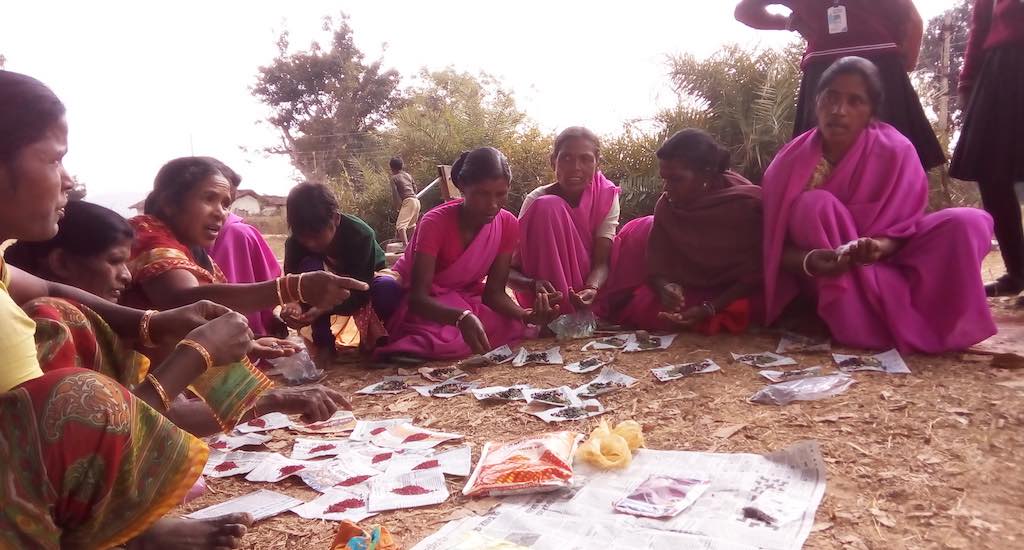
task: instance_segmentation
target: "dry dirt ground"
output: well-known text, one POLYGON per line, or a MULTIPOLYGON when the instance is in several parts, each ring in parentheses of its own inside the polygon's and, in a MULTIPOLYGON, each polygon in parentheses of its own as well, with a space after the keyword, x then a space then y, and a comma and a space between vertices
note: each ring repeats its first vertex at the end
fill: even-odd
MULTIPOLYGON (((649 448, 699 451, 767 453, 806 438, 819 441, 828 467, 827 489, 806 549, 913 549, 922 548, 993 549, 1024 548, 1024 481, 1019 454, 1024 447, 1024 370, 995 368, 982 356, 963 354, 908 357, 912 375, 856 374, 857 383, 846 393, 831 399, 779 407, 749 404, 746 399, 765 383, 752 368, 730 362, 728 353, 774 350, 779 335, 763 331, 741 336, 680 336, 668 351, 619 355, 614 367, 640 380, 637 386, 601 397, 610 423, 632 418, 642 423, 649 448), (709 357, 723 366, 722 371, 666 383, 656 382, 649 368, 709 357)), ((362 419, 413 416, 418 425, 462 433, 474 447, 474 463, 483 442, 565 428, 589 433, 601 418, 550 425, 519 411, 521 404, 483 405, 466 395, 447 400, 426 398, 411 392, 396 396, 353 396, 354 413, 362 419)), ((451 519, 486 510, 487 506, 471 505, 460 493, 465 479, 448 478, 452 497, 440 506, 386 513, 366 521, 383 523, 406 549, 451 519)), ((308 521, 288 513, 257 524, 245 539, 246 548, 328 549, 337 525, 332 522, 308 521)), ((537 387, 582 384, 596 374, 574 375, 557 366, 515 368, 502 366, 480 370, 470 378, 491 386, 527 382, 537 387)), ((370 370, 355 362, 331 368, 325 383, 353 395, 356 390, 397 371, 370 370)), ((186 513, 259 488, 238 477, 208 480, 209 492, 176 512, 186 513)), ((317 494, 294 477, 268 488, 311 501, 317 494)), ((289 455, 293 434, 278 430, 270 448, 289 455)), ((802 366, 831 365, 827 353, 796 356, 802 366)), ((561 346, 567 362, 580 358, 579 341, 561 346)), ((991 302, 999 314, 1024 316, 1003 300, 991 302)), ((998 262, 992 257, 985 267, 987 278, 998 274, 998 262)), ((544 349, 554 344, 550 341, 529 342, 530 349, 544 349)))

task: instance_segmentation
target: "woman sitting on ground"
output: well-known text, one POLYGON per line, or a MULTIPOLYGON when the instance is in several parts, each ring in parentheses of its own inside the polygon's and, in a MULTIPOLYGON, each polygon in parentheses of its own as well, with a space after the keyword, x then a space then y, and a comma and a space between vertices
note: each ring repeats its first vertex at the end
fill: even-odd
POLYGON ((402 293, 401 286, 393 277, 375 274, 386 268, 384 251, 377 242, 375 231, 357 217, 341 213, 335 194, 325 184, 303 183, 293 188, 287 197, 287 220, 291 235, 285 243, 285 272, 291 274, 327 270, 335 274, 368 283, 368 291, 353 290, 349 298, 331 310, 310 308, 303 313, 296 303, 291 305, 281 314, 294 329, 312 323, 312 336, 318 359, 326 359, 328 363, 336 351, 335 337, 331 328, 331 315, 351 317, 359 330, 359 348, 364 351, 372 351, 387 334, 383 322, 389 318, 398 306, 402 293))
POLYGON ((506 292, 512 255, 518 245, 519 227, 515 216, 504 209, 512 175, 505 155, 490 146, 461 154, 452 167, 452 179, 465 198, 443 204, 424 215, 406 252, 394 267, 405 290, 401 304, 388 323, 389 344, 377 350, 378 355, 402 354, 435 359, 461 358, 535 335, 526 324, 545 324, 553 312, 546 293, 539 298, 533 309, 523 309, 506 292))
POLYGON ((520 304, 531 307, 540 293, 548 293, 550 301, 566 297, 561 307, 563 313, 571 313, 577 309, 590 308, 608 275, 610 253, 619 218, 619 189, 599 171, 600 141, 594 133, 582 127, 571 127, 562 131, 556 138, 550 160, 556 179, 555 183, 539 187, 526 196, 522 205, 519 218, 522 234, 512 279, 520 304))
POLYGON ((798 137, 779 152, 763 179, 765 211, 765 296, 768 322, 778 319, 784 308, 801 293, 815 300, 818 316, 827 324, 835 339, 845 345, 874 349, 898 348, 902 352, 936 353, 968 347, 996 333, 983 288, 980 266, 991 247, 992 219, 982 209, 954 208, 925 215, 929 182, 912 145, 901 133, 875 118, 884 105, 877 67, 863 58, 849 57, 836 61, 823 75, 816 94, 818 127, 798 137))
MULTIPOLYGON (((75 287, 115 303, 132 281, 127 265, 134 233, 130 224, 118 214, 101 206, 81 201, 72 201, 67 204, 57 235, 48 241, 15 243, 6 253, 9 263, 41 278, 75 287)), ((306 401, 307 420, 321 420, 336 410, 335 403, 344 404, 342 396, 328 389, 306 391, 289 388, 266 389, 271 385, 261 374, 245 375, 250 368, 240 363, 235 374, 248 379, 253 395, 248 406, 238 405, 231 418, 221 418, 224 425, 209 423, 209 406, 219 409, 216 396, 204 404, 174 399, 167 415, 178 425, 196 435, 206 436, 258 415, 276 411, 294 412, 299 405, 293 404, 283 407, 281 403, 306 401), (331 399, 324 398, 321 393, 331 393, 331 399)), ((53 364, 55 357, 91 346, 92 339, 77 331, 76 327, 98 325, 94 315, 52 300, 37 300, 25 306, 26 311, 36 324, 36 337, 39 359, 44 365, 53 364)), ((143 381, 149 362, 143 355, 125 350, 112 358, 86 366, 113 378, 126 387, 133 388, 143 381)), ((230 384, 241 384, 242 378, 230 378, 230 384)), ((278 353, 291 352, 282 346, 278 353)))
POLYGON ((657 204, 654 215, 634 220, 625 225, 615 240, 612 255, 613 270, 599 303, 598 313, 612 321, 637 328, 652 330, 670 330, 682 327, 713 334, 723 329, 736 333, 745 330, 753 318, 758 321, 763 316, 760 295, 762 279, 762 222, 761 189, 729 169, 729 153, 703 130, 687 129, 672 135, 657 152, 660 178, 665 182, 665 191, 657 204))
MULTIPOLYGON (((241 313, 249 313, 296 301, 303 301, 322 308, 330 308, 348 299, 350 290, 366 290, 365 283, 323 272, 287 276, 263 283, 229 284, 204 250, 214 242, 225 219, 230 201, 230 184, 210 159, 199 157, 185 157, 170 161, 159 171, 152 191, 145 203, 146 214, 130 219, 136 235, 129 266, 133 279, 125 298, 126 305, 161 310, 205 299, 221 303, 241 313)), ((320 419, 347 405, 338 393, 319 386, 307 388, 277 388, 266 394, 255 410, 262 413, 272 411, 303 415, 308 419, 320 419)), ((284 342, 272 338, 259 340, 254 352, 257 357, 274 357, 283 353, 284 342)), ((161 350, 147 352, 151 359, 161 357, 161 350)), ((213 423, 202 431, 213 429, 213 423)))
MULTIPOLYGON (((77 289, 39 279, 0 261, 0 375, 0 445, 5 454, 0 466, 4 505, 0 513, 0 546, 7 548, 108 548, 122 545, 129 549, 237 549, 253 518, 248 514, 234 514, 201 521, 161 517, 180 503, 201 473, 208 456, 206 444, 170 423, 159 411, 167 410, 168 394, 179 392, 202 376, 208 365, 200 349, 222 364, 242 357, 252 344, 243 316, 206 301, 156 315, 121 307, 77 289), (98 325, 77 327, 77 353, 57 354, 49 365, 41 365, 37 358, 33 322, 17 305, 48 296, 73 300, 96 319, 98 325), (78 366, 116 359, 118 338, 134 341, 151 335, 162 343, 180 342, 164 362, 150 369, 134 394, 110 378, 78 366)), ((43 240, 52 239, 73 182, 62 164, 68 133, 63 104, 46 86, 27 76, 0 70, 0 239, 43 240)))

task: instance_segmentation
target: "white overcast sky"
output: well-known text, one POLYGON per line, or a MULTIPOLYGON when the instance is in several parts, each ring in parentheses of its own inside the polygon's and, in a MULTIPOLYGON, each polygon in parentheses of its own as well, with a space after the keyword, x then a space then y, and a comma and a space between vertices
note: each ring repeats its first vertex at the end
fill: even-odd
MULTIPOLYGON (((632 0, 621 2, 566 0, 487 2, 476 1, 300 0, 296 1, 178 0, 173 2, 39 1, 6 3, 0 10, 0 53, 7 57, 7 69, 30 74, 51 86, 67 105, 71 135, 66 167, 88 184, 90 199, 127 213, 127 205, 145 197, 162 162, 192 153, 219 157, 244 175, 244 186, 264 193, 285 194, 297 177, 286 158, 267 156, 258 151, 277 142, 277 135, 263 120, 268 112, 249 92, 258 68, 274 59, 279 31, 289 29, 293 48, 305 48, 314 38, 329 39, 321 30, 321 17, 347 11, 357 45, 372 59, 383 54, 385 67, 397 68, 407 85, 421 67, 489 72, 501 78, 525 111, 547 131, 581 123, 601 133, 616 133, 627 120, 648 117, 676 100, 668 85, 665 57, 687 51, 703 58, 727 42, 775 47, 792 39, 786 32, 756 32, 733 20, 733 0, 632 0)), ((915 0, 925 20, 952 5, 955 0, 915 0)))

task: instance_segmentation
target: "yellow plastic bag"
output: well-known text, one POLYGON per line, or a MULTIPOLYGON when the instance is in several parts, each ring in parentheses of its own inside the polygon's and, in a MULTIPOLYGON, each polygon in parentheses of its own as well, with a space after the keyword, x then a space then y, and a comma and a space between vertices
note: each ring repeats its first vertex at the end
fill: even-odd
POLYGON ((603 421, 580 447, 578 456, 587 463, 602 469, 625 468, 632 462, 632 450, 643 444, 642 430, 636 422, 629 421, 621 423, 613 430, 608 426, 607 421, 603 421))

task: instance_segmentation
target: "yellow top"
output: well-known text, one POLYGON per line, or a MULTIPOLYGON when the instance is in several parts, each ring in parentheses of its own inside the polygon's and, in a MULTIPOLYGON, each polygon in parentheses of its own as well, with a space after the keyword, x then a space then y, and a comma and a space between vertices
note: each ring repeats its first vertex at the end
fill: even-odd
POLYGON ((10 273, 0 255, 0 319, 2 323, 0 327, 0 392, 6 392, 23 383, 43 375, 38 361, 34 337, 36 324, 14 301, 7 290, 10 280, 10 273))

